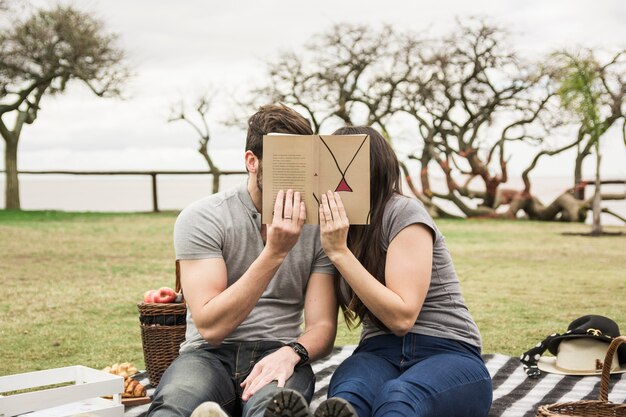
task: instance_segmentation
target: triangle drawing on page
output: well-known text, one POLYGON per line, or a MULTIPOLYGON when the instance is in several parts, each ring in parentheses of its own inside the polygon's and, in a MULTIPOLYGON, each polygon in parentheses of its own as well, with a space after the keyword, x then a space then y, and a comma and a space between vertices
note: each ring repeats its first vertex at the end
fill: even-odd
POLYGON ((353 192, 353 191, 346 181, 345 178, 342 178, 340 182, 335 191, 338 192, 342 191, 345 192, 353 192))

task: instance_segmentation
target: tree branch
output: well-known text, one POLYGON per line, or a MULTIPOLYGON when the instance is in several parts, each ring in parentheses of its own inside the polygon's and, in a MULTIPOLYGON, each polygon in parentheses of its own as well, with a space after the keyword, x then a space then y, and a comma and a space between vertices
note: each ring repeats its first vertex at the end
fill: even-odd
POLYGON ((611 215, 625 223, 626 223, 626 217, 623 217, 615 212, 607 208, 602 208, 602 210, 601 211, 610 215, 611 215))

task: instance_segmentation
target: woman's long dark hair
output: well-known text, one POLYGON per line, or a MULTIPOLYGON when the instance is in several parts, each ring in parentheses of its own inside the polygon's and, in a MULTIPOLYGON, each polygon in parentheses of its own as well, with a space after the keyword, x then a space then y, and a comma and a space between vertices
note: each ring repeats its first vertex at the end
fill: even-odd
MULTIPOLYGON (((385 281, 385 266, 386 252, 382 246, 382 225, 385 206, 394 193, 400 193, 401 189, 399 164, 396 156, 390 145, 381 134, 371 127, 349 126, 338 129, 334 134, 341 135, 366 134, 370 136, 370 225, 351 225, 348 234, 348 247, 368 272, 384 285, 385 281)), ((387 330, 386 326, 377 318, 368 309, 348 285, 341 285, 342 277, 336 283, 336 293, 347 324, 349 328, 356 327, 366 316, 381 329, 387 330), (343 292, 341 287, 345 287, 343 292)))

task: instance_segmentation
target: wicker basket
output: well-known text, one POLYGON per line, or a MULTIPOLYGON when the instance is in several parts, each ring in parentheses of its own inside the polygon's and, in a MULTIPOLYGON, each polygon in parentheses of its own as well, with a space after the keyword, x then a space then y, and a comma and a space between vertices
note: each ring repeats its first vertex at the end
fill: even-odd
MULTIPOLYGON (((180 345, 185 340, 187 306, 184 300, 180 303, 137 303, 140 316, 140 324, 144 358, 149 379, 152 386, 157 387, 163 373, 178 356, 180 345)), ((180 292, 180 268, 177 260, 176 265, 176 292, 180 292)))
POLYGON ((562 403, 556 403, 548 405, 540 406, 537 412, 536 416, 560 416, 583 417, 602 417, 606 416, 619 417, 626 417, 626 404, 616 404, 608 401, 608 392, 610 376, 610 370, 614 355, 619 345, 626 342, 626 336, 621 336, 614 339, 610 345, 606 355, 603 367, 599 396, 598 400, 568 402, 562 403))

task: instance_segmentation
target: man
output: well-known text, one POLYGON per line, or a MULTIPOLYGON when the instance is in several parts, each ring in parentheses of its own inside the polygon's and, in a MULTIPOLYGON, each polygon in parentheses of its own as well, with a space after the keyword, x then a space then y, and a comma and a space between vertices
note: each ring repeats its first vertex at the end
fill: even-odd
POLYGON ((189 416, 200 417, 236 415, 253 416, 308 415, 307 401, 311 400, 314 388, 314 376, 309 363, 330 353, 336 333, 337 307, 334 291, 334 268, 321 247, 318 227, 304 224, 306 212, 300 193, 289 190, 278 192, 271 225, 261 225, 262 189, 262 137, 268 133, 312 134, 309 122, 287 106, 266 105, 249 119, 245 158, 248 180, 245 186, 213 195, 193 203, 179 214, 174 230, 174 242, 181 269, 181 282, 188 308, 186 340, 181 346, 181 354, 165 372, 155 393, 148 416, 189 416), (300 329, 304 310, 304 333, 300 329))

